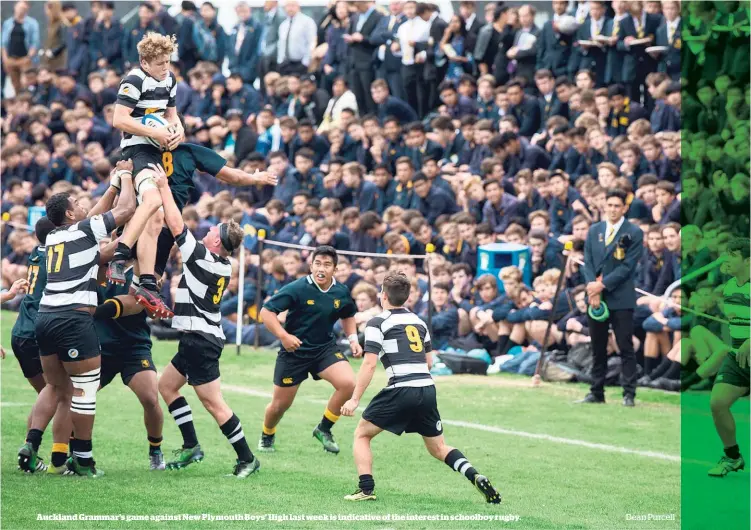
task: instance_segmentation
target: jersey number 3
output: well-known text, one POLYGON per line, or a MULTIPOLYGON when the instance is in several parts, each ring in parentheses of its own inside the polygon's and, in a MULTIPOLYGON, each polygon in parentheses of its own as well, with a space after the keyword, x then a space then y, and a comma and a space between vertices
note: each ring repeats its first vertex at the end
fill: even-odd
POLYGON ((415 326, 409 325, 404 329, 410 344, 410 349, 414 352, 419 353, 423 352, 423 343, 418 330, 415 326))
POLYGON ((174 171, 173 160, 173 154, 170 152, 164 152, 162 156, 162 164, 165 171, 167 177, 171 177, 174 171))
POLYGON ((221 300, 225 286, 225 281, 226 281, 224 277, 220 277, 218 281, 217 282, 217 292, 213 297, 213 303, 215 304, 219 304, 221 300))
POLYGON ((48 255, 47 256, 47 269, 48 273, 55 272, 55 273, 60 272, 61 269, 64 251, 64 243, 61 243, 47 248, 48 255), (55 260, 55 254, 57 254, 57 258, 55 260))

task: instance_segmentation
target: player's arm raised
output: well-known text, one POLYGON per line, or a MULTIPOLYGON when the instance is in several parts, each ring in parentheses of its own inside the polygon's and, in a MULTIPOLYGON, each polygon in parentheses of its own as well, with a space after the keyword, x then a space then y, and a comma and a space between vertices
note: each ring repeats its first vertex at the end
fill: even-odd
POLYGON ((155 174, 155 183, 161 195, 164 211, 164 216, 165 222, 172 234, 176 237, 182 233, 185 225, 181 214, 175 202, 169 187, 167 175, 161 165, 149 164, 155 174))
POLYGON ((122 186, 120 177, 123 171, 132 173, 133 167, 132 161, 128 160, 122 160, 117 162, 116 167, 110 172, 110 185, 100 199, 88 213, 87 217, 91 217, 102 214, 107 211, 111 210, 115 200, 122 186))
MULTIPOLYGON (((117 172, 117 178, 120 180, 121 190, 117 204, 110 212, 114 218, 115 226, 122 226, 130 220, 135 212, 137 205, 131 170, 122 169, 117 172)), ((99 263, 103 265, 110 262, 113 258, 119 240, 115 239, 100 249, 99 263)), ((91 214, 99 206, 99 202, 89 213, 89 217, 93 217, 97 213, 91 214)))

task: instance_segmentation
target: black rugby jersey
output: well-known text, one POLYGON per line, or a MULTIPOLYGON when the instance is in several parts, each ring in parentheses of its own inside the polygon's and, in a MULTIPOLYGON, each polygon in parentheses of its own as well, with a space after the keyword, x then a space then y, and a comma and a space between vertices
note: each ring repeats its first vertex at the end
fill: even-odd
MULTIPOLYGON (((139 68, 133 68, 122 80, 119 87, 116 103, 132 109, 131 118, 139 119, 148 114, 154 114, 164 118, 167 107, 175 107, 176 89, 176 78, 171 71, 163 81, 159 81, 145 73, 139 68)), ((142 144, 151 145, 146 138, 123 132, 123 138, 121 142, 121 147, 125 147, 142 144)))

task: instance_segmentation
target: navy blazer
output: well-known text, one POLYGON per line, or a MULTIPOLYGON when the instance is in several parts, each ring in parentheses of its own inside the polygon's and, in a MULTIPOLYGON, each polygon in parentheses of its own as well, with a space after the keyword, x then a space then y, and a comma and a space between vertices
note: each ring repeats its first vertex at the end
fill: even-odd
POLYGON ((639 76, 645 77, 647 73, 657 70, 657 64, 655 60, 645 52, 647 47, 655 45, 654 37, 662 19, 661 15, 656 15, 646 14, 644 27, 643 29, 644 37, 653 36, 652 43, 645 45, 633 45, 627 48, 624 41, 625 37, 630 36, 638 38, 637 32, 632 17, 628 16, 623 19, 619 40, 616 46, 619 50, 622 49, 627 52, 623 59, 622 74, 622 82, 627 83, 631 82, 639 76))
POLYGON ((227 54, 229 61, 228 66, 231 73, 239 73, 242 77, 245 84, 252 84, 258 76, 257 68, 260 48, 259 43, 262 32, 262 28, 258 23, 250 19, 246 25, 246 30, 244 39, 241 44, 239 52, 235 51, 238 34, 238 30, 239 24, 234 28, 228 39, 227 54))
POLYGON ((584 249, 584 259, 585 263, 581 270, 587 283, 596 281, 599 276, 605 287, 601 295, 611 311, 616 310, 635 310, 637 297, 635 291, 636 270, 643 252, 643 231, 637 226, 625 219, 610 245, 605 244, 607 222, 603 221, 596 223, 590 227, 584 249), (622 249, 624 255, 620 260, 617 256, 622 249))
POLYGON ((541 32, 538 38, 537 69, 549 69, 553 73, 554 77, 564 76, 567 74, 568 66, 572 52, 572 46, 575 35, 567 35, 560 33, 556 33, 552 26, 552 19, 544 24, 541 32))
POLYGON ((655 46, 667 46, 669 49, 667 53, 662 55, 658 65, 658 71, 666 73, 675 81, 680 80, 681 70, 681 50, 682 44, 681 40, 682 20, 678 24, 677 28, 673 36, 672 43, 668 39, 668 33, 667 20, 663 22, 656 31, 655 42, 655 46))
POLYGON ((396 39, 397 32, 399 28, 407 19, 401 15, 395 21, 390 31, 389 24, 391 20, 391 15, 381 17, 369 40, 369 41, 377 47, 374 56, 376 63, 387 72, 401 72, 401 58, 394 56, 390 46, 396 39), (385 46, 384 53, 384 59, 382 62, 377 59, 378 50, 381 46, 385 46))
MULTIPOLYGON (((603 86, 605 82, 608 54, 610 47, 606 45, 604 48, 594 47, 583 47, 578 45, 578 41, 587 40, 593 40, 591 25, 591 17, 587 16, 586 20, 578 29, 576 33, 576 39, 577 43, 572 54, 569 66, 569 75, 574 76, 578 70, 587 69, 591 71, 595 74, 596 86, 603 86)), ((613 20, 606 17, 600 35, 611 36, 613 25, 613 20)))

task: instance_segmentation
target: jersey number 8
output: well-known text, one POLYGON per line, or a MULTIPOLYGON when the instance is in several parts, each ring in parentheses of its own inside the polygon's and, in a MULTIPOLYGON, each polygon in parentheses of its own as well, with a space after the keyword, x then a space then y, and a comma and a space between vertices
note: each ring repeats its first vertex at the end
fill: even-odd
POLYGON ((162 155, 162 163, 165 173, 167 177, 171 177, 173 173, 174 169, 173 162, 173 154, 170 152, 164 152, 162 155))
POLYGON ((418 330, 415 326, 411 325, 405 327, 405 332, 410 343, 410 349, 414 352, 419 353, 423 352, 423 343, 418 330))

